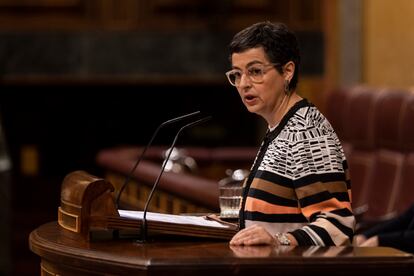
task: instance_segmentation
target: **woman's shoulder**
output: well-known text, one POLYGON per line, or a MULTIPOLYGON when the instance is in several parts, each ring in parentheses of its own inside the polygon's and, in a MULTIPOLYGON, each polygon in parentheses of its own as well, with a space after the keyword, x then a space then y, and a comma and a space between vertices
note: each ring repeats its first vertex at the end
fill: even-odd
POLYGON ((309 134, 311 137, 328 135, 334 133, 334 131, 331 125, 324 115, 323 115, 315 105, 309 104, 298 109, 289 121, 286 126, 285 131, 296 133, 300 133, 304 136, 308 136, 305 134, 309 134))
POLYGON ((322 113, 316 106, 310 103, 310 104, 301 108, 296 112, 295 116, 298 120, 299 119, 303 118, 303 122, 306 122, 307 125, 314 125, 323 124, 327 122, 329 123, 325 116, 322 113))

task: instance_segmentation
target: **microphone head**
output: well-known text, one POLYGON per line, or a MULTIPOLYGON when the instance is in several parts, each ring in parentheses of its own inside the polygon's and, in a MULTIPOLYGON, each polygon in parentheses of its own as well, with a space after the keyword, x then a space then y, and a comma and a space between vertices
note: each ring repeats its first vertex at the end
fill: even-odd
POLYGON ((177 117, 166 121, 163 123, 162 124, 162 125, 166 125, 174 123, 181 120, 193 117, 201 113, 200 111, 196 111, 194 112, 177 117))
POLYGON ((208 116, 203 118, 202 118, 196 121, 189 123, 188 124, 183 126, 182 129, 189 127, 191 127, 207 121, 213 118, 211 117, 213 116, 208 116))

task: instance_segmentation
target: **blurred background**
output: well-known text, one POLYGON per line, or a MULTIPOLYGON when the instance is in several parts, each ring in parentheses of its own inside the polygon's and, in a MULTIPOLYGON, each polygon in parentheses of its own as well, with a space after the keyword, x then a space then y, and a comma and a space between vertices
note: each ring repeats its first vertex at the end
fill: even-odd
MULTIPOLYGON (((102 176, 102 170, 96 162, 97 153, 102 149, 125 145, 144 145, 159 123, 167 119, 197 110, 213 116, 213 120, 199 127, 187 131, 180 139, 179 144, 204 147, 257 146, 263 134, 264 122, 246 111, 239 100, 236 90, 228 84, 224 74, 229 68, 227 45, 235 33, 255 22, 268 20, 286 23, 299 37, 303 60, 298 90, 301 95, 309 99, 324 112, 326 97, 332 89, 364 83, 369 85, 408 88, 414 83, 414 33, 409 29, 414 15, 414 2, 409 0, 183 0, 0 0, 0 181, 1 224, 0 229, 0 275, 36 275, 39 271, 39 258, 28 250, 28 234, 43 223, 56 219, 60 188, 63 177, 73 170, 81 169, 102 176)), ((160 135, 155 143, 161 145, 170 143, 172 134, 160 135)))

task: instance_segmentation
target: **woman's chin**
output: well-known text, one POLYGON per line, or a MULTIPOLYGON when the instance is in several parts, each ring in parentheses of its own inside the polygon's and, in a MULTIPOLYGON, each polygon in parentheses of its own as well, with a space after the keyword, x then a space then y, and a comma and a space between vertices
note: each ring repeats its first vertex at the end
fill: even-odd
POLYGON ((256 105, 245 105, 247 110, 251 113, 256 113, 254 114, 260 115, 259 112, 260 114, 259 110, 260 111, 259 107, 256 105))

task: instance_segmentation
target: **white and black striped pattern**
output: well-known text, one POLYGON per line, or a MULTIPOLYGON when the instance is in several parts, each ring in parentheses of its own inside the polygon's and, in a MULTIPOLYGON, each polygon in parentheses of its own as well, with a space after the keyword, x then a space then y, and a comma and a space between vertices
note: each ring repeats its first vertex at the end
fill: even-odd
POLYGON ((269 146, 264 158, 258 169, 279 174, 292 179, 300 178, 310 174, 319 173, 344 172, 343 165, 345 157, 339 140, 326 118, 314 107, 305 107, 298 110, 281 132, 273 141, 269 146))

